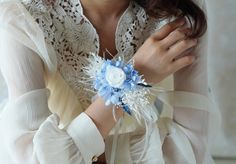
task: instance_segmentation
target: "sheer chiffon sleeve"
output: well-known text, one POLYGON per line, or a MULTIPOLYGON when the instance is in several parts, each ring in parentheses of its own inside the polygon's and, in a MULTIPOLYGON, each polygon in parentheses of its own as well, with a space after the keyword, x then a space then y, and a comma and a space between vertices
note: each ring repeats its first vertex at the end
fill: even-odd
MULTIPOLYGON (((98 156, 104 152, 104 142, 100 133, 91 119, 84 113, 82 113, 78 116, 64 129, 58 128, 59 118, 56 114, 52 114, 48 106, 48 98, 50 94, 50 90, 45 85, 44 74, 46 69, 46 65, 44 61, 33 47, 34 39, 31 44, 28 37, 25 33, 30 31, 28 26, 28 31, 24 29, 19 29, 15 26, 11 25, 6 26, 6 22, 13 23, 18 19, 12 13, 19 11, 17 7, 16 3, 0 4, 1 13, 0 18, 1 25, 0 32, 0 64, 1 72, 7 84, 9 99, 1 115, 1 132, 7 149, 15 163, 20 164, 50 164, 54 163, 61 164, 75 164, 73 163, 83 164, 92 163, 93 156, 98 156), (29 41, 27 42, 22 42, 22 40, 29 41), (14 32, 17 36, 13 36, 14 32)), ((25 21, 22 18, 21 23, 25 21)), ((32 32, 32 35, 37 35, 32 32)), ((25 15, 21 14, 19 16, 25 15)))
MULTIPOLYGON (((210 149, 211 145, 211 141, 214 133, 216 124, 219 120, 218 112, 213 108, 213 104, 208 93, 208 77, 207 73, 208 45, 208 31, 203 37, 199 39, 199 43, 195 50, 190 54, 195 56, 196 58, 195 62, 191 65, 178 71, 174 75, 174 91, 172 91, 160 94, 159 97, 165 104, 171 105, 170 118, 174 121, 168 121, 168 132, 163 144, 163 152, 167 163, 186 163, 207 164, 214 163, 211 157, 210 149)), ((205 1, 198 0, 200 1, 196 1, 206 14, 205 1)))

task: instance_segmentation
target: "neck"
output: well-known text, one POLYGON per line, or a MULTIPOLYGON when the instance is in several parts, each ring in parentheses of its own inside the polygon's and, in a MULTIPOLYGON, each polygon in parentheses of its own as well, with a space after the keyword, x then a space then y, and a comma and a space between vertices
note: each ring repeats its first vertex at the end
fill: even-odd
POLYGON ((84 13, 88 15, 96 15, 96 16, 104 19, 108 17, 119 17, 125 10, 128 7, 130 0, 80 0, 84 10, 84 13))

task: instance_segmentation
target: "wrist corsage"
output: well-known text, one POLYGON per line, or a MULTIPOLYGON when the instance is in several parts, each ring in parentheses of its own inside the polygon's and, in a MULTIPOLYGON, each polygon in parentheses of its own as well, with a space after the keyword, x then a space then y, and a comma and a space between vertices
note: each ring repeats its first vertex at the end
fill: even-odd
POLYGON ((144 108, 148 109, 149 102, 148 95, 150 94, 150 90, 151 86, 147 84, 143 78, 139 73, 133 66, 133 61, 125 63, 120 56, 117 60, 112 60, 104 59, 99 56, 95 54, 91 54, 91 56, 89 59, 89 64, 83 69, 91 82, 92 86, 97 92, 97 94, 103 98, 105 102, 105 105, 113 104, 114 106, 118 106, 122 108, 126 112, 130 115, 135 115, 139 117, 144 115, 148 115, 144 108))

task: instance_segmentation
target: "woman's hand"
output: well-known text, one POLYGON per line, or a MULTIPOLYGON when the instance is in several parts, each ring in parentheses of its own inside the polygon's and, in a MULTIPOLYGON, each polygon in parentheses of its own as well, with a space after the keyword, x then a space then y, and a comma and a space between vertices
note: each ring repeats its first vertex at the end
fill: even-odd
POLYGON ((134 65, 136 69, 140 72, 140 74, 144 75, 146 82, 151 83, 158 83, 164 79, 171 74, 174 73, 184 67, 190 65, 194 61, 195 57, 190 55, 184 56, 180 56, 184 53, 192 48, 197 45, 197 39, 188 39, 187 34, 191 30, 183 26, 186 24, 186 20, 184 18, 180 18, 164 26, 159 30, 149 37, 145 42, 139 49, 134 56, 134 65))

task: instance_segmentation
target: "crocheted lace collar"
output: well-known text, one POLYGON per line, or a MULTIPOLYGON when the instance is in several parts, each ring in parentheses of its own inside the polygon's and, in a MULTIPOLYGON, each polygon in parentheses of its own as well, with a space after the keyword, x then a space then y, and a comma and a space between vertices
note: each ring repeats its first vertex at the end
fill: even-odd
MULTIPOLYGON (((125 48, 121 43, 125 41, 121 38, 124 38, 126 32, 128 32, 127 29, 131 29, 132 28, 132 24, 136 23, 135 22, 136 13, 132 10, 138 7, 138 10, 140 10, 140 8, 136 3, 131 0, 128 6, 125 10, 120 17, 116 28, 115 35, 115 44, 118 54, 123 53, 124 53, 125 48), (126 27, 129 26, 129 28, 126 27)), ((96 29, 90 21, 84 14, 84 10, 80 0, 71 0, 74 6, 75 5, 77 10, 80 11, 81 16, 83 17, 87 24, 88 23, 90 27, 90 28, 93 32, 95 35, 95 40, 97 40, 96 45, 95 44, 96 49, 95 53, 98 54, 100 50, 100 39, 96 29)), ((127 39, 126 41, 128 41, 127 39)))

